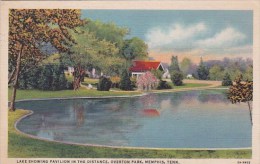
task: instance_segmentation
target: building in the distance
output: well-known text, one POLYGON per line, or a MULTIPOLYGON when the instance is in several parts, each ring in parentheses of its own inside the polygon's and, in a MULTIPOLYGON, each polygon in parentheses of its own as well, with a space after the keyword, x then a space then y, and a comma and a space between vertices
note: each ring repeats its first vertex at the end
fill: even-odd
POLYGON ((129 69, 131 73, 132 77, 137 77, 137 78, 141 75, 148 71, 155 70, 160 70, 164 72, 165 72, 165 68, 164 68, 162 63, 159 61, 155 61, 153 60, 149 61, 139 60, 135 60, 132 65, 129 69))

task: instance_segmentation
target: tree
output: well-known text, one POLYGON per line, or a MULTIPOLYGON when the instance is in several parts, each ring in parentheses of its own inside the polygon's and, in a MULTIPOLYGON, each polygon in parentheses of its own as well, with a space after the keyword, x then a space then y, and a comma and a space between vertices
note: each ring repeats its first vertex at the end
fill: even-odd
POLYGON ((177 86, 182 85, 183 81, 182 83, 183 78, 183 74, 180 69, 178 61, 178 56, 172 56, 171 60, 171 64, 169 68, 170 76, 171 74, 171 79, 173 83, 173 84, 177 86))
POLYGON ((212 80, 219 80, 223 79, 223 72, 222 68, 218 65, 213 65, 209 70, 209 78, 212 80))
POLYGON ((122 62, 120 58, 117 56, 119 49, 114 45, 116 44, 105 40, 105 39, 101 40, 97 39, 97 38, 94 33, 89 32, 88 26, 84 25, 85 26, 77 27, 75 32, 71 30, 70 29, 70 33, 74 39, 75 39, 77 44, 70 46, 70 52, 68 53, 64 53, 63 56, 63 62, 70 66, 74 67, 73 80, 73 86, 74 90, 75 90, 79 89, 81 81, 84 77, 85 75, 85 71, 89 68, 95 68, 102 71, 103 72, 105 72, 105 70, 110 70, 113 63, 118 63, 122 62))
POLYGON ((172 56, 171 61, 171 65, 169 67, 169 72, 171 73, 173 71, 180 71, 180 69, 178 61, 178 56, 172 56))
POLYGON ((135 59, 144 59, 148 58, 148 47, 146 43, 142 40, 137 37, 133 37, 133 38, 125 40, 121 49, 120 52, 122 56, 126 61, 126 68, 130 65, 131 61, 135 59))
POLYGON ((142 75, 138 78, 136 84, 137 82, 137 87, 141 90, 146 90, 146 91, 156 88, 158 84, 159 80, 150 72, 146 72, 146 73, 142 75))
POLYGON ((171 79, 173 83, 175 86, 179 86, 183 84, 182 79, 183 81, 183 74, 179 71, 172 71, 171 74, 171 79))
POLYGON ((249 65, 251 66, 248 66, 244 74, 244 79, 246 80, 253 81, 253 65, 249 65))
POLYGON ((185 59, 184 57, 180 64, 180 68, 184 75, 187 76, 188 74, 192 74, 193 72, 193 70, 192 70, 194 66, 192 65, 194 65, 190 59, 185 57, 185 59))
POLYGON ((129 29, 128 28, 120 27, 115 24, 111 22, 107 23, 104 23, 100 21, 94 21, 89 19, 85 20, 88 22, 86 26, 89 31, 90 32, 94 34, 98 40, 105 40, 109 42, 114 43, 117 48, 121 49, 124 43, 124 39, 127 34, 129 33, 129 29))
POLYGON ((200 80, 207 80, 208 78, 209 72, 208 68, 204 65, 203 60, 201 57, 200 63, 197 69, 198 77, 200 80))
POLYGON ((157 79, 162 80, 163 71, 162 71, 158 69, 156 70, 157 69, 152 69, 151 72, 157 79))
POLYGON ((222 86, 231 86, 233 83, 231 79, 229 74, 227 73, 225 73, 225 74, 222 81, 222 86))
POLYGON ((102 91, 109 91, 111 87, 112 83, 110 79, 106 77, 102 76, 101 78, 100 76, 99 82, 97 86, 97 90, 102 91))
POLYGON ((233 103, 238 103, 242 102, 247 103, 250 115, 251 124, 253 125, 252 116, 252 110, 253 92, 253 81, 246 81, 242 82, 242 75, 241 75, 235 80, 235 84, 230 87, 227 95, 228 99, 233 103))
POLYGON ((18 81, 20 74, 21 70, 29 65, 33 68, 31 64, 36 64, 44 59, 46 57, 42 51, 42 43, 49 43, 56 48, 59 52, 65 52, 69 50, 67 45, 75 43, 69 34, 67 29, 72 29, 84 23, 80 18, 81 17, 80 10, 64 9, 11 9, 9 12, 9 37, 8 39, 9 63, 12 67, 10 69, 9 84, 13 83, 13 91, 10 104, 10 111, 15 111, 15 104, 16 92, 18 85, 18 81))
POLYGON ((120 89, 125 90, 132 90, 133 89, 129 74, 127 70, 126 69, 122 72, 121 76, 120 85, 120 89))

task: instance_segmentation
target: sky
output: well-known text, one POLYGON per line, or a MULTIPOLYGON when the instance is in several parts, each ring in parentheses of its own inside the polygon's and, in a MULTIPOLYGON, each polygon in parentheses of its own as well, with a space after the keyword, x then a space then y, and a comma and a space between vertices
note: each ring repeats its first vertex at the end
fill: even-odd
POLYGON ((206 60, 210 60, 221 59, 225 57, 235 58, 236 57, 241 57, 245 58, 252 57, 253 33, 253 12, 248 10, 190 10, 82 10, 82 18, 89 18, 93 20, 99 20, 103 22, 113 22, 119 26, 129 28, 130 32, 128 38, 136 36, 144 40, 148 46, 149 50, 149 56, 161 61, 169 63, 172 55, 177 55, 180 61, 183 57, 188 57, 198 63, 201 56, 206 60))

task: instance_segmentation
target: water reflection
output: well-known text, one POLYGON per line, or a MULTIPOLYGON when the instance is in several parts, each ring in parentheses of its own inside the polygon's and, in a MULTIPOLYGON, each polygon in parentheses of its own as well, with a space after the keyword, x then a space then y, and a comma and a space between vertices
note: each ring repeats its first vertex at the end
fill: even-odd
POLYGON ((83 116, 85 116, 85 112, 84 107, 82 104, 74 103, 73 105, 73 109, 75 113, 76 125, 78 127, 82 126, 83 125, 85 121, 85 117, 83 116))
POLYGON ((251 128, 250 121, 247 117, 247 108, 241 104, 232 104, 227 101, 225 97, 225 93, 221 91, 194 91, 188 92, 153 94, 140 97, 130 98, 100 99, 53 100, 44 101, 22 102, 18 103, 16 107, 34 110, 33 115, 23 120, 18 124, 18 128, 27 133, 41 137, 53 140, 81 143, 87 143, 108 145, 123 146, 158 147, 249 147, 251 144, 251 128))

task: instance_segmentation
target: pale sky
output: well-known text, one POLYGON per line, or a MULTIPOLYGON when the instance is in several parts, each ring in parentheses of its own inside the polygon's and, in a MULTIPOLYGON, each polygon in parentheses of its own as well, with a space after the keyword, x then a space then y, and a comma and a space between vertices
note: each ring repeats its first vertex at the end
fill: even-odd
POLYGON ((169 62, 169 60, 172 55, 178 55, 179 58, 188 57, 197 62, 201 56, 206 59, 221 59, 224 57, 245 57, 243 58, 252 57, 253 31, 253 11, 248 11, 230 10, 226 11, 220 10, 203 11, 199 10, 82 10, 82 18, 90 18, 94 20, 99 20, 105 22, 113 22, 120 26, 130 28, 130 33, 129 37, 137 36, 144 40, 148 44, 149 50, 149 55, 164 62, 169 62))

